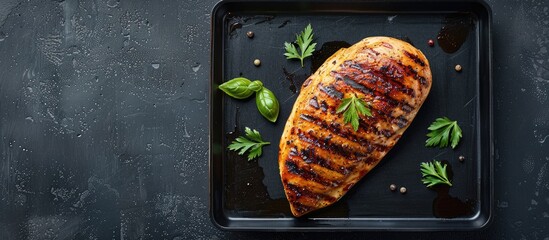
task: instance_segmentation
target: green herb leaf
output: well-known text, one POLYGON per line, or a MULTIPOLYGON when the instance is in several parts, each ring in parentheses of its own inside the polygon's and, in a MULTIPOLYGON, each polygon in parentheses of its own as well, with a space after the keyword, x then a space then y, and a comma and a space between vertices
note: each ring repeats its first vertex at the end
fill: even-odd
POLYGON ((284 42, 286 52, 284 55, 288 58, 286 59, 291 59, 295 58, 300 59, 301 57, 299 54, 297 49, 293 43, 284 42))
POLYGON ((426 141, 426 147, 433 147, 437 146, 441 148, 447 147, 449 144, 453 149, 457 146, 462 136, 462 131, 457 122, 458 121, 453 121, 446 117, 438 118, 427 128, 431 131, 425 136, 430 137, 426 141))
MULTIPOLYGON (((273 92, 268 89, 264 87, 262 82, 258 80, 253 81, 253 82, 248 79, 242 77, 238 77, 230 80, 220 85, 219 88, 231 97, 239 99, 244 99, 250 97, 255 91, 256 95, 256 103, 258 111, 267 119, 272 122, 276 122, 278 117, 280 108, 279 103, 276 97, 273 92)), ((259 151, 259 155, 261 150, 254 150, 259 151)))
POLYGON ((261 81, 257 80, 256 80, 252 82, 248 85, 248 89, 249 89, 254 92, 256 92, 260 91, 263 87, 263 85, 261 81))
POLYGON ((262 140, 262 138, 260 134, 257 130, 246 127, 245 129, 246 137, 241 136, 236 138, 228 147, 228 149, 234 151, 238 151, 238 155, 243 155, 247 151, 249 151, 248 158, 248 162, 262 155, 262 146, 270 144, 270 142, 266 142, 262 140))
POLYGON ((427 185, 427 187, 431 187, 438 184, 446 184, 451 187, 452 185, 447 175, 446 169, 447 165, 446 164, 442 165, 442 163, 436 160, 431 161, 433 162, 426 162, 428 163, 422 162, 420 165, 422 176, 422 180, 423 184, 427 185))
POLYGON ((304 67, 303 60, 307 57, 311 56, 314 51, 315 51, 316 43, 312 43, 314 34, 312 29, 311 24, 308 24, 304 30, 300 34, 296 34, 296 39, 295 44, 297 44, 299 48, 299 52, 297 49, 294 44, 295 43, 291 43, 285 42, 284 44, 286 52, 285 55, 287 59, 300 59, 301 63, 301 67, 304 67))
POLYGON ((239 99, 243 99, 247 98, 253 94, 254 92, 253 90, 248 87, 252 83, 249 79, 241 77, 237 77, 230 80, 220 85, 219 86, 219 90, 220 89, 228 95, 234 98, 239 99))
POLYGON ((276 122, 277 119, 279 114, 279 110, 280 108, 279 103, 276 97, 273 92, 268 89, 264 87, 262 89, 257 92, 256 93, 256 102, 257 108, 261 114, 262 115, 267 119, 272 122, 276 122))
POLYGON ((261 142, 263 141, 261 136, 259 132, 257 130, 253 129, 253 130, 247 127, 246 126, 245 131, 246 137, 253 141, 257 142, 261 142))
POLYGON ((367 116, 371 117, 372 115, 371 111, 368 107, 368 103, 367 103, 362 99, 356 97, 354 94, 353 96, 343 99, 340 104, 336 109, 336 113, 344 112, 343 116, 344 118, 344 123, 346 124, 350 122, 355 132, 358 130, 359 124, 359 115, 367 116))

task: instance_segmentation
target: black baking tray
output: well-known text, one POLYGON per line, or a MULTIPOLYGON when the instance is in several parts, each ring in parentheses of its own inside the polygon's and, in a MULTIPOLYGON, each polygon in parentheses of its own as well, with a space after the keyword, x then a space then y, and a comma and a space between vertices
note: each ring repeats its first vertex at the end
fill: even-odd
POLYGON ((493 166, 491 64, 491 42, 490 38, 491 12, 486 3, 474 1, 390 1, 221 1, 214 7, 212 15, 212 30, 210 104, 210 214, 214 225, 227 230, 311 231, 356 230, 468 230, 482 228, 490 222, 492 210, 492 172, 493 166), (390 36, 406 40, 424 52, 430 62, 433 75, 433 85, 429 96, 410 127, 381 163, 352 188, 350 192, 334 205, 297 219, 291 215, 279 177, 277 159, 279 138, 303 80, 312 73, 310 58, 305 60, 305 67, 301 69, 299 61, 285 60, 283 42, 295 40, 295 34, 301 31, 309 22, 313 27, 318 50, 325 44, 332 44, 344 41, 352 44, 368 36, 390 36), (261 80, 278 98, 281 104, 280 116, 276 123, 270 123, 257 112, 254 98, 243 100, 232 99, 216 88, 223 82, 238 76, 261 80), (428 125, 439 116, 447 116, 458 121, 463 131, 463 139, 456 149, 425 148, 424 144, 428 125), (251 162, 225 148, 247 126, 259 130, 264 138, 273 144, 264 148, 262 157, 251 162), (427 41, 436 38, 442 27, 457 19, 469 21, 471 27, 463 44, 456 53, 446 53, 439 46, 429 47, 427 41), (419 164, 433 159, 445 161, 452 167, 454 187, 431 190, 422 185, 419 164), (453 204, 439 205, 442 198, 466 205, 467 212, 452 216, 440 213, 453 204), (388 190, 390 183, 407 187, 407 194, 402 194, 388 190), (253 59, 260 59, 262 63, 259 67, 253 65, 253 59), (456 63, 463 66, 461 73, 454 70, 456 63), (248 31, 254 31, 253 39, 246 36, 248 31), (458 161, 459 156, 465 156, 463 163, 458 161))

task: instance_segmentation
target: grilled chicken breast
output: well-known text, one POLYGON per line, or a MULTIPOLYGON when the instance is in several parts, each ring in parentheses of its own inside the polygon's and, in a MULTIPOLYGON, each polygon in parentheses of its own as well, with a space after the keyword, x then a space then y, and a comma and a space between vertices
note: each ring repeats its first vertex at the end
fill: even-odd
POLYGON ((279 146, 279 167, 282 183, 293 214, 297 217, 332 204, 337 201, 378 163, 395 144, 410 124, 427 96, 431 86, 431 73, 428 61, 423 53, 408 43, 397 39, 386 37, 369 37, 346 49, 341 49, 325 61, 318 70, 305 81, 287 122, 279 146), (335 113, 343 99, 353 95, 362 99, 370 105, 371 117, 360 115, 359 127, 356 133, 350 123, 344 124, 343 113, 335 113))

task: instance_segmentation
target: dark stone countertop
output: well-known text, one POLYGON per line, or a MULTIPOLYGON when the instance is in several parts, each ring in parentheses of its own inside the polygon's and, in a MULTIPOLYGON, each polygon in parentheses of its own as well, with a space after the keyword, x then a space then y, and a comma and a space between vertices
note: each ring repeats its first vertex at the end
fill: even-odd
POLYGON ((337 233, 272 233, 222 232, 211 224, 208 214, 208 98, 211 9, 216 1, 175 1, 77 0, 43 1, 0 0, 0 239, 323 239, 379 239, 549 239, 549 24, 549 2, 541 0, 513 1, 489 1, 493 14, 493 51, 495 175, 494 221, 488 228, 473 232, 430 232, 398 233, 375 232, 337 233))

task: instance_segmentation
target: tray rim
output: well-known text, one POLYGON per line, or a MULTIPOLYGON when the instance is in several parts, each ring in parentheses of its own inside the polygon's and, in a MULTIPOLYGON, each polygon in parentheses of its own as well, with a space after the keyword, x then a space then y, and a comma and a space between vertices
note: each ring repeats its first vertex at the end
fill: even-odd
MULTIPOLYGON (((222 230, 231 231, 313 231, 317 232, 330 231, 444 231, 452 230, 457 231, 479 230, 488 227, 493 221, 494 201, 494 187, 493 178, 494 174, 493 101, 492 62, 493 57, 491 27, 492 29, 492 11, 489 5, 483 0, 467 0, 463 1, 455 0, 442 1, 422 0, 378 0, 356 1, 350 0, 336 1, 340 4, 354 4, 379 7, 379 5, 407 3, 426 4, 464 4, 478 5, 486 19, 478 18, 479 36, 477 40, 479 48, 477 57, 479 62, 479 72, 478 81, 484 83, 479 85, 478 92, 486 91, 479 100, 481 106, 483 101, 487 106, 484 112, 479 110, 478 130, 486 133, 479 140, 479 145, 489 150, 479 151, 484 162, 487 158, 487 163, 480 164, 479 195, 480 199, 478 214, 466 219, 444 219, 436 220, 419 218, 415 219, 411 218, 368 218, 364 221, 379 223, 373 226, 328 226, 324 225, 302 226, 297 225, 285 226, 270 226, 257 224, 257 222, 275 221, 286 222, 293 222, 297 219, 251 218, 240 219, 236 221, 250 223, 245 226, 231 226, 230 219, 223 216, 216 208, 214 199, 218 199, 222 196, 215 191, 215 173, 223 170, 214 164, 215 138, 212 137, 215 123, 213 118, 214 110, 212 102, 215 97, 215 87, 216 65, 214 61, 216 50, 222 53, 223 47, 216 49, 217 41, 222 41, 223 37, 216 36, 215 31, 219 24, 216 17, 223 9, 227 5, 238 3, 262 3, 269 4, 292 3, 298 2, 307 6, 311 4, 322 4, 335 3, 335 0, 306 1, 292 0, 221 0, 212 8, 210 36, 210 66, 208 112, 209 131, 208 140, 209 148, 208 155, 209 199, 208 210, 210 219, 213 225, 222 230), (449 223, 471 222, 474 226, 454 226, 449 223), (483 187, 488 187, 487 191, 481 191, 483 187), (395 221, 402 226, 394 226, 395 221), (416 225, 419 221, 422 224, 416 225)), ((377 10, 368 11, 354 10, 333 9, 331 10, 313 10, 314 13, 383 13, 394 12, 399 10, 387 10, 383 11, 377 10)), ((413 13, 433 13, 460 12, 455 10, 434 10, 430 11, 409 11, 413 13)), ((284 13, 300 12, 299 9, 284 10, 284 13)), ((312 218, 311 221, 323 221, 328 218, 312 218)), ((398 11, 405 12, 410 10, 398 11)))

